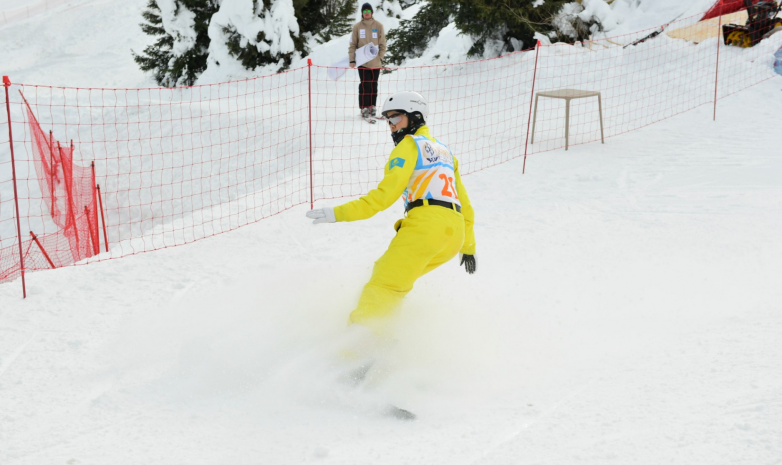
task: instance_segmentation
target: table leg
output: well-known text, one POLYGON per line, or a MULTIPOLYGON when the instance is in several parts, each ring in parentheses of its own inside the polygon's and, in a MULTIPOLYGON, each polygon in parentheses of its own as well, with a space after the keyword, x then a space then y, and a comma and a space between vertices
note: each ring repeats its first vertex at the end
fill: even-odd
POLYGON ((569 146, 569 128, 570 106, 570 99, 566 99, 566 125, 565 130, 566 146, 566 150, 568 150, 569 146))
POLYGON ((537 110, 538 106, 538 101, 539 97, 540 96, 536 95, 534 108, 533 119, 532 132, 531 139, 531 143, 534 143, 534 139, 535 129, 537 110))
POLYGON ((601 141, 604 145, 604 137, 603 120, 602 109, 601 96, 598 92, 599 113, 600 122, 601 134, 601 141))

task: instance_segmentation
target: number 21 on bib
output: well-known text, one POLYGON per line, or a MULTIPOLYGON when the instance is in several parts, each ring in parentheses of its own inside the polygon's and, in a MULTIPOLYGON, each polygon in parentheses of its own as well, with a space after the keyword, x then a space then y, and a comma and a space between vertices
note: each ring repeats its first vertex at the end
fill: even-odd
POLYGON ((455 184, 455 176, 454 159, 452 153, 448 147, 438 141, 432 141, 422 136, 413 136, 418 148, 418 159, 407 187, 403 193, 406 205, 411 202, 421 199, 436 200, 452 203, 461 206, 455 184))

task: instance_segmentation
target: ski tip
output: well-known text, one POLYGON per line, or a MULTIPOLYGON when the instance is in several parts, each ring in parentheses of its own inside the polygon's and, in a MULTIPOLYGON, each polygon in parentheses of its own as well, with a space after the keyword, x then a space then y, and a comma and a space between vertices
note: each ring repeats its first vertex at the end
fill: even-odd
POLYGON ((412 421, 417 419, 417 416, 413 413, 407 410, 396 407, 396 406, 391 405, 387 408, 386 413, 387 415, 396 419, 406 421, 412 421))

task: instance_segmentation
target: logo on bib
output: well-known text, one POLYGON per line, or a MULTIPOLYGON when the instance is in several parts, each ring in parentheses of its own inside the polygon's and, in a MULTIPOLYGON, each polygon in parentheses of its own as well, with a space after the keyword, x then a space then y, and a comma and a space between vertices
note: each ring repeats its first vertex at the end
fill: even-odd
POLYGON ((424 145, 424 149, 426 153, 426 159, 430 164, 433 163, 437 162, 439 159, 439 155, 436 154, 434 150, 431 146, 431 145, 427 143, 424 145))
POLYGON ((444 163, 449 165, 453 165, 453 158, 449 152, 441 145, 436 145, 432 146, 429 142, 424 142, 423 149, 425 153, 424 157, 429 164, 444 163))

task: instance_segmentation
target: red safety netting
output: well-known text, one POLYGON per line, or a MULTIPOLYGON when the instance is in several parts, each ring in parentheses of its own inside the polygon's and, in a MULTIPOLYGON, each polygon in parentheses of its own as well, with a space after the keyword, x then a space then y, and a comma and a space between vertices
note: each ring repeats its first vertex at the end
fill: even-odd
MULTIPOLYGON (((33 267, 26 265, 26 269, 42 269, 48 266, 57 267, 79 261, 99 253, 97 194, 93 168, 87 167, 75 166, 73 162, 75 148, 72 144, 63 148, 60 142, 54 139, 52 132, 45 134, 38 123, 31 109, 26 104, 29 131, 32 137, 32 147, 36 173, 40 191, 49 216, 46 220, 51 220, 55 226, 55 232, 36 236, 38 248, 47 260, 43 262, 35 253, 29 256, 37 266, 33 267), (45 253, 47 249, 52 253, 45 253)), ((32 237, 36 234, 30 231, 32 237)))
MULTIPOLYGON (((97 199, 93 169, 73 164, 74 146, 63 147, 51 134, 44 133, 31 109, 25 102, 28 129, 31 136, 32 162, 38 184, 37 188, 48 214, 39 218, 42 227, 36 232, 31 228, 23 241, 22 254, 26 270, 31 271, 56 268, 83 260, 99 253, 99 240, 97 199)), ((0 281, 7 279, 20 272, 19 258, 17 255, 12 267, 0 268, 0 281)), ((4 255, 14 251, 3 249, 4 255)))
MULTIPOLYGON (((533 53, 513 53, 502 58, 449 65, 385 69, 379 76, 380 91, 376 101, 379 113, 385 98, 398 91, 414 90, 424 95, 429 103, 429 116, 427 123, 435 137, 447 144, 457 155, 462 173, 474 172, 523 155, 526 133, 522 128, 527 117, 535 57, 533 53)), ((358 77, 354 70, 338 81, 329 77, 329 67, 311 66, 313 124, 314 182, 314 198, 329 199, 366 193, 382 179, 384 166, 393 148, 387 122, 381 120, 373 126, 362 120, 359 109, 358 77)))
MULTIPOLYGON (((382 178, 384 165, 393 147, 385 121, 370 125, 359 116, 358 72, 313 65, 278 74, 241 81, 184 88, 124 89, 92 89, 10 85, 8 107, 15 151, 16 183, 12 180, 8 120, 0 121, 0 282, 20 276, 18 218, 25 269, 34 270, 119 257, 184 244, 250 224, 297 205, 367 193, 382 178)), ((399 90, 417 90, 431 103, 428 123, 434 136, 448 145, 460 160, 460 171, 467 174, 529 155, 605 140, 707 104, 716 107, 717 100, 773 77, 774 52, 782 45, 780 33, 751 48, 727 47, 721 43, 720 18, 698 23, 698 16, 622 37, 580 43, 545 45, 493 59, 456 64, 383 69, 379 74, 378 108, 389 95, 399 90)))

